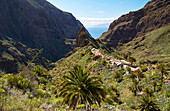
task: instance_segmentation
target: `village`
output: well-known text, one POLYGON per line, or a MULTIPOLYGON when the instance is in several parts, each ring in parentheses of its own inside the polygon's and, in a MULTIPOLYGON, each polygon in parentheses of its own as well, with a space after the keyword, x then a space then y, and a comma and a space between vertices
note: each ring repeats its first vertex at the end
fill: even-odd
MULTIPOLYGON (((116 59, 112 56, 106 56, 101 53, 100 53, 99 49, 92 48, 91 51, 95 56, 97 58, 106 58, 107 61, 109 61, 110 65, 113 66, 117 67, 122 66, 123 66, 123 69, 126 70, 127 70, 128 67, 130 69, 125 73, 128 75, 130 74, 128 73, 136 72, 141 69, 141 66, 133 65, 132 63, 125 60, 120 60, 116 59)), ((157 66, 155 65, 150 65, 152 66, 148 66, 147 69, 148 70, 155 70, 157 66)))

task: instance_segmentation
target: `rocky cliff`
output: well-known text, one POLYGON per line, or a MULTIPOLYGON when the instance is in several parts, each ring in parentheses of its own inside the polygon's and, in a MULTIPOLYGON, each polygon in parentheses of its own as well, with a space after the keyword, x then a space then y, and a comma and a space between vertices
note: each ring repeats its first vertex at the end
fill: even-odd
POLYGON ((79 32, 76 38, 76 47, 82 47, 86 46, 89 42, 88 37, 89 39, 90 35, 86 30, 84 27, 82 27, 79 32))
POLYGON ((19 41, 32 48, 41 48, 45 49, 43 55, 47 58, 54 61, 60 58, 70 50, 70 47, 64 43, 64 40, 68 38, 73 38, 75 39, 77 35, 79 30, 82 26, 82 25, 71 13, 65 12, 62 11, 51 4, 45 0, 0 0, 0 33, 8 36, 13 38, 14 40, 19 41))
POLYGON ((123 15, 112 23, 111 24, 109 27, 108 31, 104 33, 103 34, 99 39, 106 42, 109 46, 115 46, 113 47, 121 46, 122 44, 127 42, 131 40, 136 37, 144 35, 146 33, 151 32, 151 31, 159 28, 170 24, 170 15, 169 17, 170 9, 170 1, 168 0, 152 0, 146 4, 144 8, 140 9, 141 10, 131 12, 125 15, 123 15))
POLYGON ((92 45, 94 47, 98 48, 99 46, 98 42, 96 41, 98 40, 96 40, 92 37, 91 36, 87 30, 86 31, 85 27, 82 27, 79 31, 79 32, 76 38, 76 47, 83 47, 87 45, 92 45))

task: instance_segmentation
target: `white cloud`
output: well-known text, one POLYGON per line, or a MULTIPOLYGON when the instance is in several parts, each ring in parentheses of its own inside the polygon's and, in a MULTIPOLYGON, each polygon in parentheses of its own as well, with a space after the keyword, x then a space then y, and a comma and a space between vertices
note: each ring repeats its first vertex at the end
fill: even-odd
POLYGON ((97 11, 97 13, 102 14, 105 12, 103 11, 97 11))
POLYGON ((129 1, 127 0, 123 0, 125 1, 120 2, 120 4, 124 4, 129 1))
POLYGON ((77 19, 81 21, 81 24, 82 22, 84 26, 87 27, 108 27, 110 23, 111 23, 117 18, 90 18, 84 17, 80 17, 77 19))

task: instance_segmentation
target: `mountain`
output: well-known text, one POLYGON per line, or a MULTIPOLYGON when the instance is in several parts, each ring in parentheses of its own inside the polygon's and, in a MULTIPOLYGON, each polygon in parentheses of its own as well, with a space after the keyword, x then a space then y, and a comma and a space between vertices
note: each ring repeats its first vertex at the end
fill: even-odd
POLYGON ((34 60, 33 63, 35 63, 35 65, 41 65, 46 68, 50 68, 50 61, 46 59, 43 57, 42 56, 38 49, 33 49, 29 48, 25 45, 20 42, 15 41, 11 38, 0 34, 0 72, 12 73, 16 73, 22 70, 23 70, 24 67, 27 66, 29 61, 30 61, 36 56, 36 57, 34 60), (39 53, 37 57, 37 53, 39 53))
POLYGON ((97 43, 94 38, 92 38, 88 31, 84 28, 86 27, 82 27, 79 32, 76 38, 76 47, 83 47, 87 45, 91 42, 93 43, 98 47, 99 47, 97 43))
POLYGON ((64 42, 66 39, 70 39, 74 38, 75 39, 77 35, 79 30, 83 25, 70 13, 62 11, 51 4, 48 1, 44 0, 0 0, 0 33, 9 37, 11 37, 15 40, 20 42, 32 48, 39 48, 39 49, 43 48, 44 49, 43 54, 46 58, 55 61, 64 56, 64 54, 65 54, 71 50, 71 48, 64 42))
POLYGON ((125 43, 126 43, 134 38, 145 35, 145 34, 161 27, 162 27, 166 26, 170 24, 170 15, 169 17, 170 9, 170 1, 168 0, 152 0, 146 4, 144 8, 140 9, 141 10, 131 12, 125 15, 123 15, 112 23, 111 23, 107 32, 103 33, 103 34, 99 39, 106 42, 107 44, 107 45, 115 47, 120 46, 125 43))

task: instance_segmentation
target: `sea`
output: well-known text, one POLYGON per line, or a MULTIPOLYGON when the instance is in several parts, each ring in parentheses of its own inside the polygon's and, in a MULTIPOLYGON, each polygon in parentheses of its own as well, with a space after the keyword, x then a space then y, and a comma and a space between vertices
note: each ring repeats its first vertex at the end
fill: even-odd
POLYGON ((108 27, 86 27, 88 31, 94 39, 95 39, 99 38, 102 34, 108 30, 108 27))

